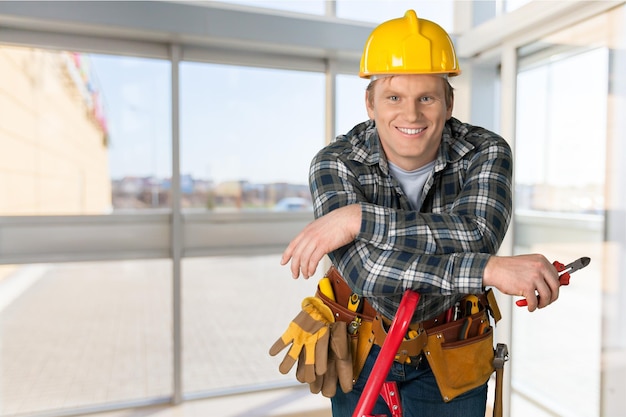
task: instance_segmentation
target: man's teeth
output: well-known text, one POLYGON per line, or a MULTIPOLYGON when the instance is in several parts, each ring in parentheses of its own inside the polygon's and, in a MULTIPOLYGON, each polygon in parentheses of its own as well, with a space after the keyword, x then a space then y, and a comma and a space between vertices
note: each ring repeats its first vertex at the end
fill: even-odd
POLYGON ((397 129, 406 134, 410 134, 412 135, 417 134, 423 131, 424 130, 423 128, 417 129, 399 128, 397 129))

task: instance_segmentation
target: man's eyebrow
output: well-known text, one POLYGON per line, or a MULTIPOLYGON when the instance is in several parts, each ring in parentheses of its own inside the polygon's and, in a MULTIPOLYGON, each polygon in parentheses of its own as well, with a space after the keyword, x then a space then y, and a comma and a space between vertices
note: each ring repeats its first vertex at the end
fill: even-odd
MULTIPOLYGON (((396 95, 404 95, 404 90, 400 88, 388 87, 384 87, 380 89, 381 93, 387 95, 391 94, 396 95)), ((439 92, 435 89, 426 89, 428 90, 423 90, 417 93, 418 96, 441 96, 445 95, 445 92, 439 92)))
POLYGON ((402 93, 402 89, 388 86, 386 86, 381 89, 381 92, 388 94, 391 93, 398 94, 402 93))

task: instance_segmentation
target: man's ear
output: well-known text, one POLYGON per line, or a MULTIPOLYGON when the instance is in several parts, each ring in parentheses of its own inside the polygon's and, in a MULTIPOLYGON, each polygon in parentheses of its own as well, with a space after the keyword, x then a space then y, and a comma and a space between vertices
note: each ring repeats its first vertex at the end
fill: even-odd
POLYGON ((365 104, 367 112, 369 119, 374 120, 374 115, 373 100, 374 99, 370 100, 370 91, 366 89, 365 94, 365 104))
POLYGON ((446 116, 446 120, 449 120, 452 116, 454 100, 453 98, 451 101, 450 99, 450 103, 447 103, 446 116))

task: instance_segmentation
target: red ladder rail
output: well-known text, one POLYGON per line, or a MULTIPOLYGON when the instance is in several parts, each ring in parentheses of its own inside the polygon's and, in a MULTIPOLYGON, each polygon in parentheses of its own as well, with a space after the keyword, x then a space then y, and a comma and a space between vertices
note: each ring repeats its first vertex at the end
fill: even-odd
POLYGON ((414 312, 420 298, 419 294, 411 290, 406 290, 404 294, 399 307, 377 359, 352 417, 377 417, 371 414, 377 400, 382 391, 383 385, 396 355, 399 347, 409 327, 414 312))

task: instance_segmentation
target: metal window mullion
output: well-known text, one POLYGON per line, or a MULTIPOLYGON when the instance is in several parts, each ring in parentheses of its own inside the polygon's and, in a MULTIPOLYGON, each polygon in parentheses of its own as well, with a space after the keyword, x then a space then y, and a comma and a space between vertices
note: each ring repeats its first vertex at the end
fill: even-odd
POLYGON ((336 132, 336 80, 337 72, 335 68, 335 62, 331 59, 326 60, 325 82, 325 141, 324 145, 325 145, 331 142, 335 136, 336 132))
POLYGON ((330 17, 336 17, 337 15, 337 4, 336 0, 329 0, 325 2, 325 16, 330 17))
MULTIPOLYGON (((333 140, 336 135, 337 95, 337 64, 335 60, 331 59, 327 59, 326 63, 325 80, 325 138, 324 145, 328 144, 333 140)), ((328 257, 324 257, 324 271, 331 266, 328 257)))
POLYGON ((173 324, 172 328, 173 346, 173 389, 172 404, 181 404, 183 395, 182 378, 182 325, 181 272, 182 248, 183 242, 182 229, 180 173, 180 128, 179 117, 180 113, 179 98, 179 73, 181 49, 179 45, 173 43, 170 47, 171 71, 171 97, 172 137, 172 170, 171 193, 172 198, 171 235, 172 279, 172 290, 173 324))
MULTIPOLYGON (((502 136, 507 139, 512 149, 515 150, 516 116, 517 63, 517 48, 512 44, 503 44, 501 54, 501 104, 500 123, 502 136)), ((499 324, 498 337, 512 349, 513 323, 513 302, 511 297, 499 297, 498 302, 501 307, 503 318, 499 324)), ((511 416, 511 398, 512 364, 508 364, 503 383, 503 416, 511 416)), ((502 255, 514 255, 515 211, 513 210, 511 225, 499 252, 502 255)), ((516 181, 513 177, 513 194, 516 181)))

